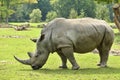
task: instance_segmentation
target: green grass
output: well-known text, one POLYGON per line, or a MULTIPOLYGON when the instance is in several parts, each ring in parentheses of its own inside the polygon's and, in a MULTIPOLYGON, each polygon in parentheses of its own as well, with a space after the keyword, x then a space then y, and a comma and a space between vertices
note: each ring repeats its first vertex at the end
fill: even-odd
POLYGON ((114 49, 115 49, 119 50, 120 48, 120 33, 118 29, 114 29, 115 37, 114 43, 112 47, 114 49))
MULTIPOLYGON (((39 25, 46 24, 46 22, 42 22, 38 23, 29 23, 32 28, 36 28, 38 24, 39 25)), ((9 24, 18 25, 27 24, 24 22, 25 23, 20 22, 22 23, 16 23, 12 22, 9 24)))
MULTIPOLYGON (((76 59, 81 68, 78 70, 71 70, 71 65, 68 61, 68 69, 59 69, 58 67, 61 63, 61 61, 59 57, 56 53, 50 55, 48 60, 46 64, 44 65, 42 69, 36 70, 32 70, 30 66, 28 66, 18 63, 13 57, 13 55, 15 55, 19 57, 24 59, 28 58, 27 53, 28 51, 33 52, 34 52, 36 44, 32 42, 28 39, 39 37, 41 28, 29 28, 29 30, 23 31, 15 31, 14 29, 10 28, 0 28, 0 80, 120 80, 120 56, 114 56, 110 55, 108 63, 109 68, 101 68, 95 65, 99 62, 99 58, 98 54, 89 53, 87 54, 75 54, 76 59)), ((120 37, 119 32, 116 28, 115 31, 115 41, 113 45, 112 49, 120 49, 120 37)))

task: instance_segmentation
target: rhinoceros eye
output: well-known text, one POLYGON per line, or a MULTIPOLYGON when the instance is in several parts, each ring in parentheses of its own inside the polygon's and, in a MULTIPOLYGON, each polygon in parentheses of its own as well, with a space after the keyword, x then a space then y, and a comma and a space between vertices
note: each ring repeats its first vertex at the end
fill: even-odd
POLYGON ((38 57, 39 55, 40 54, 36 54, 35 57, 38 57))

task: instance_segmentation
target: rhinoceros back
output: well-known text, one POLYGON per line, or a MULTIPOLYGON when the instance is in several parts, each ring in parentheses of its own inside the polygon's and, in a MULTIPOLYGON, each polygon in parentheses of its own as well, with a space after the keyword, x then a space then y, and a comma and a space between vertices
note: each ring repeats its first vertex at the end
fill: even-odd
POLYGON ((68 19, 60 18, 59 20, 59 18, 54 20, 50 23, 49 22, 49 26, 46 27, 48 28, 45 32, 48 30, 52 29, 52 40, 54 48, 59 49, 57 48, 68 47, 73 47, 75 53, 76 52, 83 53, 88 52, 96 48, 100 45, 101 45, 102 42, 105 37, 106 33, 110 33, 106 35, 110 37, 109 38, 112 44, 113 40, 113 36, 114 37, 112 29, 110 27, 105 21, 101 20, 94 19, 90 18, 74 19, 68 19))

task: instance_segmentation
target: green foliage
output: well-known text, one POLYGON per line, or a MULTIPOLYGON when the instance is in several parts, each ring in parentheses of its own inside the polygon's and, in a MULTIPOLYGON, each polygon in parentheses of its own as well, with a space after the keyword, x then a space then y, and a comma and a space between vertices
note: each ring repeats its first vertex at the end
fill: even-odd
POLYGON ((57 12, 58 16, 67 18, 68 16, 69 18, 69 14, 71 9, 73 5, 74 0, 56 0, 52 2, 52 6, 55 11, 57 12))
POLYGON ((50 11, 51 11, 51 9, 50 0, 37 0, 38 4, 37 5, 40 10, 41 10, 42 14, 42 20, 45 21, 47 13, 50 11))
POLYGON ((0 7, 4 7, 4 10, 3 10, 0 9, 1 12, 2 10, 1 16, 0 15, 1 19, 5 18, 7 20, 4 22, 8 23, 8 19, 14 12, 14 10, 12 8, 14 5, 24 3, 35 3, 37 1, 31 0, 0 0, 0 7), (5 13, 4 15, 2 14, 5 13))
POLYGON ((101 2, 112 3, 119 3, 120 1, 120 0, 96 0, 94 1, 101 2))
POLYGON ((108 21, 110 21, 110 20, 109 13, 110 15, 109 10, 106 5, 104 5, 98 4, 96 8, 96 18, 108 21))
POLYGON ((85 17, 85 13, 83 9, 80 11, 80 15, 77 17, 81 18, 85 17))
POLYGON ((23 22, 24 20, 24 22, 29 20, 29 18, 30 20, 29 15, 32 11, 34 9, 32 5, 30 4, 18 4, 20 5, 16 5, 12 8, 15 10, 15 14, 14 14, 11 16, 15 18, 10 18, 11 21, 19 22, 23 22))
POLYGON ((82 9, 85 13, 85 16, 88 17, 93 17, 94 19, 95 15, 95 8, 96 6, 94 1, 92 0, 75 0, 74 7, 78 14, 79 16, 82 9))
POLYGON ((69 18, 77 18, 78 15, 76 11, 74 11, 76 10, 72 8, 69 15, 69 18))
MULTIPOLYGON (((42 21, 46 21, 48 20, 47 16, 49 12, 49 16, 51 12, 51 11, 55 11, 56 12, 58 17, 62 17, 69 18, 71 14, 71 17, 76 17, 71 13, 74 13, 74 12, 70 10, 74 9, 75 11, 76 14, 76 11, 77 13, 78 18, 79 17, 91 17, 95 18, 96 16, 96 5, 99 4, 95 2, 104 3, 104 2, 111 3, 113 4, 109 6, 110 12, 110 17, 111 21, 113 18, 112 5, 116 2, 120 2, 120 0, 0 0, 0 19, 5 18, 6 20, 6 18, 10 20, 11 21, 28 21, 30 19, 29 14, 30 14, 32 10, 37 8, 41 10, 41 15, 42 15, 41 19, 42 21), (16 12, 13 15, 12 11, 9 16, 9 10, 12 10, 16 12), (83 10, 85 12, 80 12, 83 10), (7 10, 7 11, 4 10, 8 9, 7 10), (5 8, 2 8, 3 7, 5 8)), ((104 5, 103 3, 100 7, 104 6, 104 5)), ((106 8, 103 10, 108 9, 109 8, 107 8, 106 8)), ((105 11, 107 12, 109 10, 105 11)), ((50 21, 52 18, 51 16, 51 18, 50 21)), ((105 5, 107 5, 106 3, 105 5)), ((104 16, 104 13, 103 14, 104 16)))
MULTIPOLYGON (((6 19, 5 20, 6 23, 8 23, 8 19, 10 16, 10 15, 14 13, 14 10, 10 9, 10 2, 12 1, 8 0, 0 0, 1 5, 0 3, 1 9, 0 7, 1 17, 0 15, 1 19, 6 19)), ((11 0, 13 1, 15 0, 11 0)), ((5 21, 3 20, 1 20, 3 21, 5 21)))
POLYGON ((48 12, 47 16, 46 21, 50 21, 55 18, 57 17, 57 13, 54 11, 50 11, 52 12, 48 12))
MULTIPOLYGON (((41 29, 33 28, 28 28, 31 30, 21 31, 15 31, 14 29, 10 28, 1 28, 0 31, 0 45, 3 45, 1 46, 0 47, 0 79, 3 80, 39 80, 37 79, 44 80, 120 80, 120 57, 118 56, 114 56, 110 55, 109 57, 108 64, 109 67, 105 68, 99 68, 96 64, 99 60, 99 56, 100 55, 91 53, 85 54, 75 54, 75 57, 79 65, 81 66, 79 70, 71 70, 71 65, 68 61, 68 69, 59 69, 58 67, 61 63, 59 56, 55 53, 54 54, 50 54, 49 58, 47 62, 43 67, 42 69, 36 70, 32 70, 30 66, 28 66, 18 63, 13 57, 13 55, 15 55, 23 59, 27 59, 28 58, 27 53, 29 51, 34 52, 36 46, 37 45, 29 40, 29 39, 39 37, 40 33, 39 35, 41 29)), ((116 33, 114 45, 118 45, 117 46, 118 51, 120 49, 120 45, 118 43, 120 42, 119 31, 115 29, 115 33, 116 33), (116 42, 117 40, 117 44, 116 42)), ((115 49, 116 46, 113 46, 112 49, 115 49)))
POLYGON ((34 9, 30 15, 30 22, 40 22, 41 20, 42 14, 41 16, 41 11, 38 9, 34 9))
MULTIPOLYGON (((22 4, 17 6, 16 7, 16 11, 14 15, 15 16, 16 16, 13 21, 22 21, 24 14, 23 16, 24 8, 22 4)), ((26 10, 25 12, 27 12, 26 10)))
POLYGON ((95 11, 94 13, 95 8, 95 4, 93 0, 51 0, 51 4, 53 8, 61 18, 62 17, 68 18, 71 13, 70 14, 71 10, 71 9, 75 9, 75 11, 76 11, 78 15, 80 15, 80 11, 83 9, 85 12, 87 17, 95 17, 95 11))

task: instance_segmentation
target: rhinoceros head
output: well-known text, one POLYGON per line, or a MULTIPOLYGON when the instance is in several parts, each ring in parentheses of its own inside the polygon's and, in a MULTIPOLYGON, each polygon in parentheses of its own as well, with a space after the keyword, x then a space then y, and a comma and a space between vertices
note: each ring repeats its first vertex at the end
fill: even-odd
POLYGON ((45 45, 44 37, 46 36, 42 35, 41 36, 37 41, 36 44, 36 50, 34 54, 29 52, 28 53, 28 57, 29 55, 30 59, 24 60, 22 60, 14 56, 15 59, 19 62, 23 64, 30 65, 33 69, 34 70, 41 68, 46 62, 48 58, 49 54, 48 50, 46 50, 45 45))

